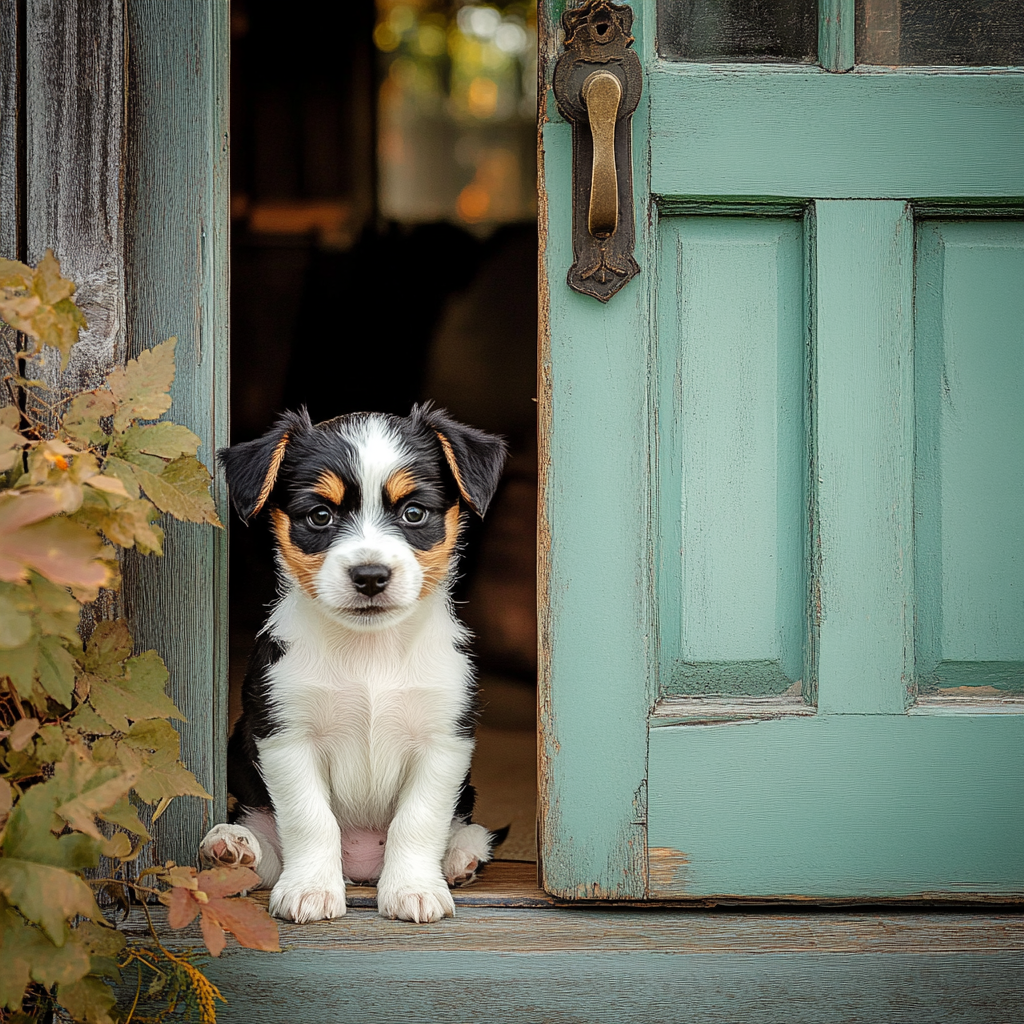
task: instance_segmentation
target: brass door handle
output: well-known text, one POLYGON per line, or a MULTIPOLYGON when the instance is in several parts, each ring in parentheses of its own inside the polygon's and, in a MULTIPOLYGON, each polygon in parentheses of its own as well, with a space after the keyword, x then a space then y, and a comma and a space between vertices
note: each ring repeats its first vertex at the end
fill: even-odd
POLYGON ((572 184, 574 261, 567 274, 569 287, 605 302, 640 271, 633 254, 635 235, 632 186, 631 119, 642 93, 642 72, 630 32, 633 16, 630 7, 605 0, 588 0, 580 6, 566 10, 561 20, 565 32, 564 51, 556 63, 552 85, 559 110, 573 126, 573 173, 572 184))
POLYGON ((618 181, 615 163, 615 129, 622 88, 618 78, 607 71, 598 71, 587 77, 582 90, 582 97, 587 109, 593 147, 592 171, 588 223, 588 232, 596 238, 608 238, 616 231, 618 218, 618 181))

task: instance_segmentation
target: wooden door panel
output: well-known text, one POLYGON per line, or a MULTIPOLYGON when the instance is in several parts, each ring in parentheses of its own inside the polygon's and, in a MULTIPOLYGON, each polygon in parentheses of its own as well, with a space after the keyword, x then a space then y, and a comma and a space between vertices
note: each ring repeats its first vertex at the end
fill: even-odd
POLYGON ((648 786, 650 896, 681 897, 716 895, 881 898, 933 895, 959 899, 974 893, 1017 894, 1021 890, 1020 855, 1024 847, 1024 820, 1020 813, 1020 795, 1024 790, 1024 715, 996 714, 832 715, 710 725, 679 725, 651 729, 648 786))
POLYGON ((916 335, 915 344, 916 404, 915 555, 917 582, 916 652, 918 684, 923 692, 1007 693, 1024 690, 1024 287, 1024 222, 924 220, 917 227, 916 335))
POLYGON ((808 463, 804 425, 806 335, 803 221, 794 217, 664 217, 659 224, 658 345, 660 393, 657 428, 660 566, 658 589, 662 659, 661 693, 769 694, 782 692, 802 682, 807 628, 805 483, 808 463))
POLYGON ((975 73, 870 72, 835 75, 819 70, 776 68, 726 72, 660 61, 651 64, 647 81, 651 107, 651 192, 660 196, 779 196, 832 198, 987 197, 1024 196, 1024 122, 1019 113, 1024 99, 1024 77, 975 73))

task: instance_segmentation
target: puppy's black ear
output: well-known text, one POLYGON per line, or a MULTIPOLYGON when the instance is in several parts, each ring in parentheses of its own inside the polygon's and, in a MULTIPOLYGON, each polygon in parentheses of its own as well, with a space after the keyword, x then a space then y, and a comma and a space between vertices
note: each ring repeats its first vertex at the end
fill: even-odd
POLYGON ((218 459, 225 470, 231 499, 238 514, 247 523, 264 507, 274 487, 288 444, 301 434, 313 428, 307 410, 303 407, 297 413, 287 412, 278 418, 271 430, 262 437, 252 441, 240 443, 218 451, 218 459))
POLYGON ((413 408, 411 415, 413 419, 419 419, 436 434, 447 462, 463 499, 479 516, 483 517, 496 491, 507 456, 507 446, 502 438, 454 421, 445 410, 432 408, 428 403, 413 408))

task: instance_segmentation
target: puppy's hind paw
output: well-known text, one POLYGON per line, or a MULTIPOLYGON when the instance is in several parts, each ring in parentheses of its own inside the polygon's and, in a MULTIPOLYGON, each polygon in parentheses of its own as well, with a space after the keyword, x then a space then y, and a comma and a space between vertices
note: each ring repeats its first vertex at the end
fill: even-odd
POLYGON ((479 824, 453 823, 449 846, 442 864, 443 873, 449 885, 454 887, 468 884, 475 880, 478 869, 492 858, 493 848, 507 836, 507 828, 498 833, 492 833, 479 824))
POLYGON ((409 921, 417 923, 432 923, 455 914, 454 901, 448 888, 442 880, 435 883, 391 885, 378 885, 377 902, 380 915, 389 918, 409 921))
POLYGON ((199 853, 201 863, 204 868, 229 867, 247 867, 259 873, 258 868, 261 850, 259 841, 249 829, 241 825, 219 824, 209 831, 200 844, 199 853))

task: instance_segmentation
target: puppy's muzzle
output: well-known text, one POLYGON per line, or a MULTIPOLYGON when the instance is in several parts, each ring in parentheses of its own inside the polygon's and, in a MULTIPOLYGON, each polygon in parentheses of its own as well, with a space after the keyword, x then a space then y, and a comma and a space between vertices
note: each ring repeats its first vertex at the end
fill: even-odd
POLYGON ((391 577, 391 571, 387 566, 376 564, 364 564, 350 568, 349 573, 356 591, 363 596, 372 597, 384 591, 388 585, 391 577))

